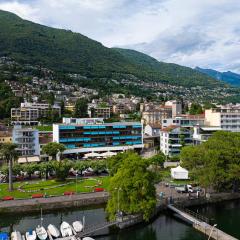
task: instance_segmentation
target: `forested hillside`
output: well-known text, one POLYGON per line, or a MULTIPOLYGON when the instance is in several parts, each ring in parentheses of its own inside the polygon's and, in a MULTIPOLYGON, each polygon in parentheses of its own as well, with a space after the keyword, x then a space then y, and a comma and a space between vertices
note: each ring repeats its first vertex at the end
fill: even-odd
POLYGON ((174 64, 162 63, 144 54, 132 50, 116 49, 112 49, 105 47, 100 43, 90 39, 78 33, 71 32, 71 31, 52 28, 30 22, 22 19, 14 14, 0 10, 0 56, 7 56, 12 58, 21 63, 28 63, 34 65, 40 65, 57 71, 73 73, 78 73, 91 79, 105 78, 109 79, 113 78, 120 78, 123 74, 125 78, 129 75, 133 75, 138 78, 145 81, 153 81, 185 86, 189 87, 194 86, 203 86, 209 88, 224 85, 216 80, 190 68, 184 67, 174 64))

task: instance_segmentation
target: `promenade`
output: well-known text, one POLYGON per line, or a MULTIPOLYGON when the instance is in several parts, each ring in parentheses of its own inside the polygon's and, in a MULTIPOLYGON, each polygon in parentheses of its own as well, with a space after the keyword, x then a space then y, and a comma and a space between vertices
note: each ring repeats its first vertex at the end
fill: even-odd
POLYGON ((59 209, 65 207, 75 207, 92 205, 97 204, 101 204, 106 203, 109 195, 107 192, 95 192, 93 193, 84 193, 66 196, 61 196, 45 198, 29 199, 16 200, 6 201, 1 201, 0 204, 0 213, 9 212, 7 213, 16 212, 37 211, 41 208, 44 210, 50 210, 59 209))

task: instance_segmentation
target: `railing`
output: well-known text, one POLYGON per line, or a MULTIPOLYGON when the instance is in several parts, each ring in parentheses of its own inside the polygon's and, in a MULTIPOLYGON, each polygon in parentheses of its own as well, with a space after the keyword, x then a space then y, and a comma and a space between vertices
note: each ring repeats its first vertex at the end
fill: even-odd
POLYGON ((173 206, 178 209, 188 214, 201 221, 208 223, 210 223, 210 219, 200 214, 190 210, 180 205, 176 204, 173 205, 173 206))

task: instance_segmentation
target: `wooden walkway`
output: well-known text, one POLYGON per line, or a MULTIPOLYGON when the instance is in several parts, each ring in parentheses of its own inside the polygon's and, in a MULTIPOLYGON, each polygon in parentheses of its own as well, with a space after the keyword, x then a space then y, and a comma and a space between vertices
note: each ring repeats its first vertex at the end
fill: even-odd
POLYGON ((168 209, 169 209, 174 212, 181 216, 181 218, 185 219, 187 222, 191 222, 194 228, 208 236, 211 234, 211 238, 217 240, 237 240, 237 238, 235 238, 224 232, 212 226, 205 221, 204 221, 202 216, 198 215, 199 217, 198 219, 196 214, 196 216, 192 216, 192 214, 188 213, 181 209, 173 205, 168 205, 168 209))

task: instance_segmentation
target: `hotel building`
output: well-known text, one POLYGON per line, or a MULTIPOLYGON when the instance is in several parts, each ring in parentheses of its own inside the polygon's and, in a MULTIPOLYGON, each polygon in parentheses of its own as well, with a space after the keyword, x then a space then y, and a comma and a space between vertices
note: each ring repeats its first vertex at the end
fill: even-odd
POLYGON ((140 151, 143 147, 143 125, 139 122, 124 122, 104 123, 103 119, 99 118, 85 118, 81 119, 71 118, 63 118, 63 124, 53 124, 53 141, 64 144, 67 148, 63 153, 69 155, 74 155, 78 157, 82 157, 85 153, 89 153, 93 152, 102 153, 107 151, 116 152, 120 152, 131 149, 138 150, 140 151))

